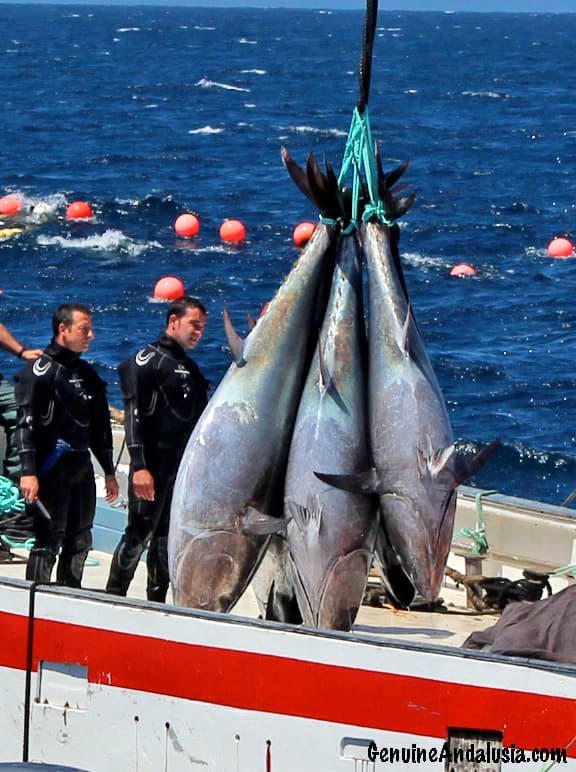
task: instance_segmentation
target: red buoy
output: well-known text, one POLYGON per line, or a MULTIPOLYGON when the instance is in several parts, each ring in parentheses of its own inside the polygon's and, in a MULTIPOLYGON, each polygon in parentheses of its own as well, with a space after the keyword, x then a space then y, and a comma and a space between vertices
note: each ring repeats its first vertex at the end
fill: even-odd
POLYGON ((574 248, 573 244, 569 239, 562 237, 556 237, 548 245, 548 256, 556 258, 564 258, 571 257, 574 252, 574 248))
POLYGON ((472 265, 465 263, 461 263, 452 267, 450 271, 450 276, 454 276, 459 277, 470 275, 476 275, 476 270, 472 265))
POLYGON ((302 222, 295 227, 293 231, 293 240, 295 245, 302 248, 311 238, 316 228, 316 223, 310 222, 302 222))
POLYGON ((154 288, 154 298, 160 300, 175 300, 179 299, 185 295, 185 287, 183 283, 179 278, 171 276, 166 276, 157 281, 154 288))
POLYGON ((66 211, 66 219, 80 219, 93 217, 93 212, 90 204, 84 201, 76 201, 69 204, 66 211))
POLYGON ((219 232, 221 240, 227 242, 236 242, 236 243, 244 241, 246 237, 246 227, 240 220, 230 219, 223 222, 220 228, 219 232))
POLYGON ((193 213, 185 213, 178 216, 174 224, 174 229, 179 236, 186 237, 193 237, 199 234, 200 228, 200 221, 193 213))
POLYGON ((5 215, 12 215, 18 213, 20 210, 22 205, 21 201, 17 196, 11 195, 6 195, 0 199, 0 214, 5 215))

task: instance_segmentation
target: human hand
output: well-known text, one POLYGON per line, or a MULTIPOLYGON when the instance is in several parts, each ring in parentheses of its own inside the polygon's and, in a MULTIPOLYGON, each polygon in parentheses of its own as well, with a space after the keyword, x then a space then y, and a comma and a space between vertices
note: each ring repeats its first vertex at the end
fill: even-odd
POLYGON ((132 481, 134 492, 138 498, 150 501, 154 501, 155 497, 154 483, 154 479, 150 472, 146 469, 142 469, 134 472, 132 481))
POLYGON ((24 349, 21 354, 20 359, 27 361, 32 361, 38 359, 43 353, 43 349, 24 349))
POLYGON ((37 476, 33 475, 25 475, 20 478, 20 489, 26 502, 31 503, 35 502, 38 498, 39 485, 37 476))
POLYGON ((111 503, 117 499, 119 494, 119 485, 115 476, 113 475, 105 475, 105 481, 106 495, 105 499, 107 503, 111 503))

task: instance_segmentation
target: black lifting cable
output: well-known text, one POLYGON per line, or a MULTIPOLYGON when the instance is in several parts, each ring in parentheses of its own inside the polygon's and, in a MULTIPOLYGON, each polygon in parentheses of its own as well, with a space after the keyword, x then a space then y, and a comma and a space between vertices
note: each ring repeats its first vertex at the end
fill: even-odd
POLYGON ((365 109, 368 104, 371 79, 373 49, 375 37, 378 8, 378 0, 367 0, 363 32, 363 39, 360 63, 359 68, 359 97, 357 105, 358 112, 362 115, 365 109))

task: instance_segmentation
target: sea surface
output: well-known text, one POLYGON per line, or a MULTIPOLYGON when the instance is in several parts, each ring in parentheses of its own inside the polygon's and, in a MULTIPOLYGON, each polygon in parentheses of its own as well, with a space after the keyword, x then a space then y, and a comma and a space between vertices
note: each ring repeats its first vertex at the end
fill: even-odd
MULTIPOLYGON (((16 192, 25 204, 20 216, 0 218, 1 228, 23 223, 25 231, 0 241, 0 320, 28 346, 47 345, 53 309, 63 301, 82 301, 94 308, 96 335, 88 356, 109 384, 111 404, 121 405, 116 365, 162 329, 166 304, 152 300, 154 284, 161 276, 176 275, 209 307, 209 326, 194 356, 215 386, 230 364, 221 318, 226 304, 240 332, 247 331, 246 311, 254 317, 275 292, 299 254, 292 240, 293 227, 318 215, 290 180, 279 158, 282 143, 301 164, 311 150, 339 170, 357 94, 363 12, 333 11, 30 5, 0 5, 2 117, 0 148, 0 196, 16 192), (244 222, 248 239, 237 247, 221 243, 218 227, 228 217, 244 222), (180 239, 173 228, 176 217, 187 210, 199 215, 202 230, 196 239, 180 239), (96 216, 87 222, 66 220, 66 205, 76 200, 90 201, 96 216)), ((502 447, 473 481, 478 486, 559 505, 576 486, 576 259, 550 259, 546 246, 556 235, 572 239, 576 228, 576 101, 574 94, 576 15, 410 12, 379 12, 370 97, 372 129, 387 168, 410 158, 407 180, 418 198, 402 224, 401 250, 412 303, 448 406, 458 446, 467 454, 500 436, 502 447), (475 277, 451 278, 450 269, 461 261, 475 266, 475 277)), ((12 377, 20 363, 0 351, 0 371, 12 377)))

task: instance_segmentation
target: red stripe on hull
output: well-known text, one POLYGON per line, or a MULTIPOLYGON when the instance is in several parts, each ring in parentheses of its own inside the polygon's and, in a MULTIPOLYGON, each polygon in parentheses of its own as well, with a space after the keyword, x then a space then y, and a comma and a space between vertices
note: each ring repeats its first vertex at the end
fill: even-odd
MULTIPOLYGON (((229 649, 221 649, 37 619, 35 625, 34 670, 41 659, 87 665, 89 682, 219 705, 422 736, 445 738, 449 727, 464 727, 504 732, 504 745, 523 748, 546 747, 566 747, 574 735, 576 724, 576 699, 468 685, 410 676, 364 670, 229 649)), ((0 617, 2 628, 0 666, 25 669, 27 618, 3 613, 0 617)), ((459 660, 459 668, 473 667, 475 663, 459 660)), ((569 750, 569 756, 576 757, 576 745, 569 750)))

